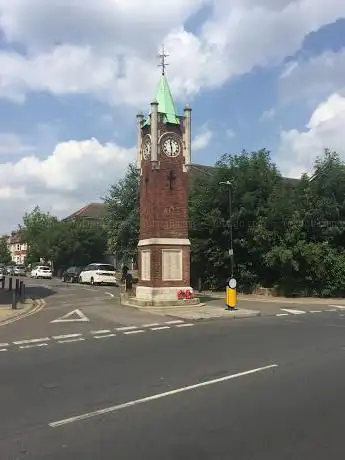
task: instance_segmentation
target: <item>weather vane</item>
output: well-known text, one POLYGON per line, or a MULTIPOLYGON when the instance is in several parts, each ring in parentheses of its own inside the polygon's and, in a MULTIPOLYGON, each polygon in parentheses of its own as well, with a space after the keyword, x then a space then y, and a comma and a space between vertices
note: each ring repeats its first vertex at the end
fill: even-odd
POLYGON ((165 67, 169 65, 166 61, 166 57, 170 56, 169 55, 165 53, 164 44, 162 47, 162 52, 158 55, 160 59, 161 63, 157 65, 160 67, 162 67, 162 75, 165 75, 165 67))

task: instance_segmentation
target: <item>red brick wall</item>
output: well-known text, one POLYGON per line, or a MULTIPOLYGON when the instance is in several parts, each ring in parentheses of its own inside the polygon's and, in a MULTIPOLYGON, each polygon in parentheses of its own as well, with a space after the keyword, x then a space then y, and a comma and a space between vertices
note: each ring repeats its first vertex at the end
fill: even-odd
MULTIPOLYGON (((164 153, 159 154, 160 170, 152 170, 151 161, 142 159, 142 173, 140 181, 140 239, 157 238, 188 238, 188 182, 187 173, 183 172, 184 158, 182 153, 176 158, 169 158, 164 153), (168 177, 170 172, 174 173, 175 179, 172 183, 172 189, 170 189, 170 183, 168 177)), ((167 130, 166 125, 160 125, 160 134, 168 130, 182 135, 182 129, 178 126, 169 126, 167 130)))

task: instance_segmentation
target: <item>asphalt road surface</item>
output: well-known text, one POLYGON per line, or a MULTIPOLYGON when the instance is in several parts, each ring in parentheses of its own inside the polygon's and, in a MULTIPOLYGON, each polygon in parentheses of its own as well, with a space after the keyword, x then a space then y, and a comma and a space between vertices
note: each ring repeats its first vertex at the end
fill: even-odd
POLYGON ((217 459, 256 460, 332 460, 345 458, 344 432, 345 420, 345 317, 338 311, 310 315, 204 322, 188 327, 151 330, 147 333, 119 334, 103 339, 71 342, 54 342, 45 347, 16 348, 0 353, 0 460, 93 460, 97 459, 204 460, 217 459))

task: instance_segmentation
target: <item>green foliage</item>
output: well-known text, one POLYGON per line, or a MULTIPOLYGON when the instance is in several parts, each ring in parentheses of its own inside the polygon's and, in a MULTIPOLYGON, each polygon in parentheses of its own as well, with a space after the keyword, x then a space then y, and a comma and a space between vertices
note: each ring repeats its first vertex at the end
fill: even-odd
POLYGON ((11 254, 8 248, 6 239, 7 238, 3 237, 1 238, 0 239, 0 263, 6 264, 11 262, 11 254))
MULTIPOLYGON (((233 235, 235 273, 240 291, 251 292, 258 286, 275 288, 282 295, 331 296, 344 296, 345 290, 345 167, 336 153, 328 150, 316 161, 312 177, 304 175, 298 180, 284 178, 272 162, 268 151, 263 149, 255 152, 243 151, 239 154, 222 156, 213 170, 195 177, 190 190, 189 204, 192 274, 192 285, 196 286, 201 277, 204 288, 224 289, 226 279, 230 274, 230 259, 228 253, 231 227, 233 235), (230 221, 228 186, 219 184, 226 181, 231 181, 232 216, 230 221)), ((108 208, 105 224, 112 251, 132 254, 136 251, 139 226, 139 179, 137 170, 131 165, 122 181, 112 186, 106 200, 108 208)))
POLYGON ((112 185, 108 194, 105 198, 105 202, 107 205, 107 211, 104 219, 104 223, 108 238, 109 252, 120 254, 124 258, 135 256, 139 234, 139 173, 134 164, 130 164, 127 170, 124 178, 114 185, 112 185))
POLYGON ((30 213, 25 215, 23 219, 24 224, 20 231, 22 239, 28 243, 28 247, 27 264, 36 263, 42 258, 47 261, 52 261, 55 269, 61 268, 65 268, 72 265, 83 266, 95 260, 102 260, 107 248, 107 237, 105 229, 98 223, 86 222, 82 220, 72 221, 60 221, 55 217, 43 212, 37 207, 30 213))

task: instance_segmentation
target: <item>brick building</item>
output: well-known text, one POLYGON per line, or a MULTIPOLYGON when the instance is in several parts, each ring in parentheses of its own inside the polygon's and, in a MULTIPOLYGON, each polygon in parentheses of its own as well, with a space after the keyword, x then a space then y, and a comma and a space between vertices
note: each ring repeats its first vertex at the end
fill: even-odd
POLYGON ((12 262, 16 263, 17 264, 25 264, 25 262, 27 254, 27 248, 28 250, 27 243, 26 243, 22 241, 18 233, 19 232, 12 232, 10 236, 7 237, 7 245, 11 255, 12 262))

